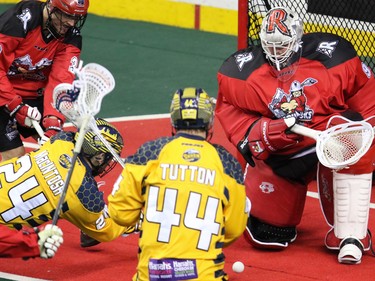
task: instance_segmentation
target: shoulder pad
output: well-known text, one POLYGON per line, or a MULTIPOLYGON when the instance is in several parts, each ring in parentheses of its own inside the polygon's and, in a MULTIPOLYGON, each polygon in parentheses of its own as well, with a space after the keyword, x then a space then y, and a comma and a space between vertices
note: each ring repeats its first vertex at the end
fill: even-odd
POLYGON ((235 78, 242 80, 246 80, 250 74, 260 67, 265 63, 268 63, 266 59, 260 46, 251 46, 251 47, 237 51, 224 61, 224 62, 220 68, 219 72, 227 76, 235 78))
POLYGON ((353 46, 350 42, 343 38, 337 35, 326 33, 307 33, 302 38, 303 43, 302 48, 302 57, 312 60, 316 60, 322 63, 326 68, 330 68, 336 66, 345 62, 357 56, 357 54, 353 46))

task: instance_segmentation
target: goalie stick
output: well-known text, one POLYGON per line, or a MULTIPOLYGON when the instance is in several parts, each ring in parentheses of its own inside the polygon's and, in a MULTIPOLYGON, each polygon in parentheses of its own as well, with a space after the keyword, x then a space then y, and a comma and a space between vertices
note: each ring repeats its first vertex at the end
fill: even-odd
POLYGON ((370 148, 374 138, 374 130, 370 123, 367 122, 368 119, 363 121, 352 121, 343 117, 335 116, 328 121, 328 127, 334 118, 342 119, 341 124, 335 125, 323 131, 311 129, 295 123, 295 119, 293 118, 285 119, 288 126, 291 126, 290 130, 295 133, 312 138, 316 141, 316 154, 321 164, 332 169, 339 170, 356 163, 370 148))
POLYGON ((38 121, 37 121, 33 119, 31 119, 34 129, 35 129, 40 137, 41 138, 43 139, 45 137, 44 132, 38 121))
POLYGON ((74 147, 72 160, 62 190, 52 221, 52 225, 56 225, 59 218, 60 212, 64 203, 67 191, 74 169, 75 164, 82 147, 86 132, 91 128, 90 123, 95 122, 94 116, 99 112, 103 98, 114 89, 115 83, 113 76, 107 69, 100 65, 93 63, 88 64, 82 68, 82 60, 79 67, 75 71, 78 79, 71 84, 64 83, 59 85, 54 89, 53 96, 53 106, 75 125, 79 130, 79 135, 74 147))

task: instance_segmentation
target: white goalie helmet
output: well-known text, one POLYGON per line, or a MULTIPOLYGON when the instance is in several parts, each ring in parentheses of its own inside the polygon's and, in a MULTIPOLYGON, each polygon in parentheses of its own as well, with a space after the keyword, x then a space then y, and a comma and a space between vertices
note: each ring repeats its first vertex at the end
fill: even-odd
POLYGON ((290 65, 290 61, 294 54, 298 53, 301 48, 301 40, 303 33, 303 23, 296 13, 285 7, 276 7, 268 11, 262 22, 260 34, 261 43, 263 50, 271 64, 279 71, 290 65))

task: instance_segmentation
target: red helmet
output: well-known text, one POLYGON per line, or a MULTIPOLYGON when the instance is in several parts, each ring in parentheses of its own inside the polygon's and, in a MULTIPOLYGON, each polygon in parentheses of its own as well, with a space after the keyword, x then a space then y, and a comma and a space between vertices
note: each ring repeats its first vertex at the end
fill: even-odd
POLYGON ((52 10, 56 8, 63 12, 64 13, 73 16, 86 16, 88 11, 89 5, 89 0, 50 0, 50 6, 51 10, 52 10))
POLYGON ((51 16, 54 13, 58 19, 62 22, 62 16, 64 15, 69 18, 73 19, 75 22, 74 28, 79 31, 83 26, 85 22, 87 15, 89 4, 89 0, 48 0, 47 3, 48 18, 46 22, 47 28, 50 32, 55 38, 61 38, 66 36, 67 32, 61 33, 60 28, 62 28, 53 23, 51 16))

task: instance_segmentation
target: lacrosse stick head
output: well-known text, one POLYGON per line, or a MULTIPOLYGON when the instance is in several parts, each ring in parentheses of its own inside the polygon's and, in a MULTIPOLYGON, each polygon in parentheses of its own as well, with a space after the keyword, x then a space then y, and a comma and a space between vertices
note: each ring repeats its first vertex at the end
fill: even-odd
POLYGON ((55 87, 53 94, 53 106, 69 120, 79 128, 83 117, 88 115, 95 116, 100 111, 102 99, 114 89, 115 85, 115 81, 113 76, 107 69, 100 65, 95 63, 90 63, 83 67, 84 68, 79 67, 74 70, 77 78, 72 84, 62 83, 55 87))
POLYGON ((317 136, 316 151, 319 160, 321 164, 329 168, 339 170, 354 164, 367 152, 371 145, 374 137, 374 131, 372 125, 365 121, 355 121, 355 122, 345 119, 349 122, 347 122, 333 126, 322 132, 317 136))
MULTIPOLYGON (((98 176, 102 177, 109 172, 116 166, 117 162, 114 161, 112 151, 113 151, 120 155, 124 145, 123 139, 119 131, 111 124, 105 120, 100 118, 95 118, 97 119, 92 120, 97 128, 97 132, 94 132, 91 130, 85 133, 84 139, 81 152, 84 157, 88 159, 92 167, 92 173, 94 176, 98 176), (112 152, 108 148, 106 144, 103 143, 102 139, 104 139, 106 143, 110 145, 112 152)), ((75 137, 77 140, 80 134, 78 132, 75 137)))

